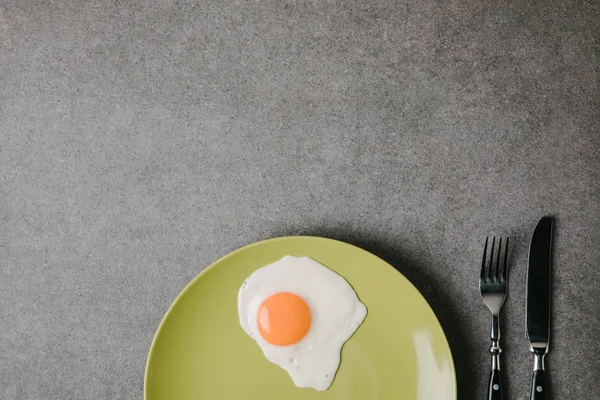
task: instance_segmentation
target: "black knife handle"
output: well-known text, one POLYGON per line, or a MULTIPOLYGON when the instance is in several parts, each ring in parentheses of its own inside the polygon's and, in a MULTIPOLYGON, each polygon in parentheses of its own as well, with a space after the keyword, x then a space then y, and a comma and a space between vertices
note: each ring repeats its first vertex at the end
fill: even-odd
POLYGON ((491 373, 490 378, 488 392, 488 400, 504 400, 503 393, 503 387, 500 370, 494 368, 491 373))
POLYGON ((531 391, 530 400, 550 400, 548 389, 547 381, 545 375, 545 371, 540 369, 534 371, 532 376, 531 391))

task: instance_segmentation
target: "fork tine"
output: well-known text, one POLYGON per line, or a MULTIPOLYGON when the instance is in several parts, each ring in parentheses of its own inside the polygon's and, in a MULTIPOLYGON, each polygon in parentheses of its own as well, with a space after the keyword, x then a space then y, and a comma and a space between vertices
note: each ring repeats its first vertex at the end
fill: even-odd
POLYGON ((493 282, 500 282, 501 270, 501 266, 502 246, 502 237, 500 237, 499 240, 497 256, 493 273, 493 282))
POLYGON ((480 275, 480 281, 486 281, 486 261, 487 249, 489 237, 486 237, 486 241, 485 242, 483 255, 481 268, 480 275))
POLYGON ((492 239, 491 247, 490 251, 490 255, 488 273, 488 281, 492 281, 493 276, 494 278, 494 273, 493 269, 494 265, 494 259, 495 239, 495 235, 492 239))
POLYGON ((508 251, 509 237, 507 237, 506 240, 504 251, 504 260, 500 282, 505 282, 507 278, 507 269, 508 251))

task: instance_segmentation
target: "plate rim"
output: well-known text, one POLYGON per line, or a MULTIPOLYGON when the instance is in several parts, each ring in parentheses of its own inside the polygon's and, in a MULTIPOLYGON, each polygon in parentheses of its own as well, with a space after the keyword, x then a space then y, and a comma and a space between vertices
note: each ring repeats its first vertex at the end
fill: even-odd
POLYGON ((149 368, 153 352, 156 345, 156 339, 164 328, 165 322, 179 301, 191 288, 197 280, 201 279, 203 275, 227 259, 249 248, 265 244, 265 243, 285 240, 302 239, 314 239, 335 242, 350 246, 374 256, 401 276, 418 294, 431 311, 437 323, 437 327, 441 333, 449 352, 450 365, 454 382, 454 399, 458 399, 458 383, 457 379, 453 353, 445 332, 435 312, 428 301, 413 283, 403 274, 396 268, 388 262, 377 255, 359 246, 344 241, 326 237, 307 235, 292 235, 290 236, 282 236, 265 239, 250 243, 230 252, 214 261, 201 271, 190 281, 185 286, 178 294, 172 302, 162 318, 156 330, 151 343, 146 360, 144 375, 144 388, 143 392, 144 400, 147 400, 148 392, 148 384, 149 368))

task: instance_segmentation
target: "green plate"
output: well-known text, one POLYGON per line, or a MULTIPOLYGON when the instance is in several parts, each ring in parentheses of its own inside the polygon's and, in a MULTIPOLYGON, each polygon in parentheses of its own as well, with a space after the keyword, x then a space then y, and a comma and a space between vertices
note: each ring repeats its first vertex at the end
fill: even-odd
POLYGON ((145 377, 145 400, 228 400, 307 400, 311 399, 378 400, 456 400, 455 372, 451 352, 444 334, 433 312, 423 297, 409 281, 383 260, 362 249, 339 241, 315 237, 284 237, 251 244, 224 257, 201 272, 179 295, 166 314, 156 334, 149 353, 145 377), (325 392, 297 388, 285 371, 267 361, 255 341, 246 335, 240 326, 237 311, 237 293, 242 283, 254 270, 280 259, 285 255, 308 256, 337 272, 351 284, 369 311, 365 321, 343 347, 340 366, 332 386, 325 392))

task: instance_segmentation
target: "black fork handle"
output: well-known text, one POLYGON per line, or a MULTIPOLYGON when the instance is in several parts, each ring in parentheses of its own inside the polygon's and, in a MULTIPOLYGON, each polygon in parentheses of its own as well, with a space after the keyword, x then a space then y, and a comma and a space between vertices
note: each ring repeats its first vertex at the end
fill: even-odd
POLYGON ((500 370, 494 368, 491 373, 490 378, 488 392, 488 400, 504 400, 502 379, 500 370))

